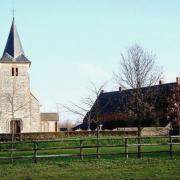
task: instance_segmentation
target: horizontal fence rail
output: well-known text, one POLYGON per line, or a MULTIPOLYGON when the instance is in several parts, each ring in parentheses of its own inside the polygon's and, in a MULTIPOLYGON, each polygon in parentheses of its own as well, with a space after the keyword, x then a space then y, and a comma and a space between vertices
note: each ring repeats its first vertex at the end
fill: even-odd
POLYGON ((161 137, 131 137, 111 138, 107 138, 75 139, 71 139, 49 140, 25 141, 11 142, 0 142, 0 160, 9 160, 12 162, 19 159, 32 159, 34 163, 37 163, 38 159, 45 158, 57 158, 74 157, 78 157, 82 160, 88 156, 93 156, 99 158, 102 156, 121 156, 127 159, 131 155, 137 155, 138 158, 140 158, 145 154, 167 153, 170 158, 172 158, 175 151, 174 147, 176 146, 176 150, 180 155, 180 136, 163 136, 161 137), (163 147, 159 149, 152 150, 150 149, 154 147, 163 147), (142 149, 145 147, 151 148, 149 149, 142 149), (154 140, 156 142, 150 142, 154 140), (115 150, 114 148, 120 148, 115 150), (90 152, 86 152, 87 149, 90 152))

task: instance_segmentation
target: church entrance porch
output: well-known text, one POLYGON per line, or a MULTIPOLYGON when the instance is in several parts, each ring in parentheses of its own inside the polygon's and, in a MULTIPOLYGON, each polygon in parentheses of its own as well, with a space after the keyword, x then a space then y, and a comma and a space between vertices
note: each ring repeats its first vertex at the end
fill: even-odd
POLYGON ((22 129, 22 120, 21 119, 17 119, 15 120, 11 120, 10 125, 10 133, 12 134, 16 134, 21 133, 22 129))

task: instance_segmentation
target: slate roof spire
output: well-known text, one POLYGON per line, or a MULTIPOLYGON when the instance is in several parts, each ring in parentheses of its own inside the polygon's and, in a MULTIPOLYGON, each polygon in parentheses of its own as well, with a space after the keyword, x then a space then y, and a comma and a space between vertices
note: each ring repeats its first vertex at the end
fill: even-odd
POLYGON ((7 41, 3 54, 2 58, 1 58, 0 62, 30 62, 25 56, 22 45, 20 40, 19 35, 17 31, 16 25, 15 24, 15 20, 13 16, 13 19, 11 27, 7 41))

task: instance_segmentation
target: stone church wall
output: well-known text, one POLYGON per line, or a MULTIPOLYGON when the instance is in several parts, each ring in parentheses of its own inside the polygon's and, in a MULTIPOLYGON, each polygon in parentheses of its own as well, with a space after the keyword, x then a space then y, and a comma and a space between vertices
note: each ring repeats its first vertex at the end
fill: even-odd
POLYGON ((38 101, 31 93, 30 91, 29 74, 28 72, 29 68, 29 64, 22 64, 0 63, 0 125, 0 133, 10 133, 11 131, 10 123, 12 119, 20 120, 21 122, 21 132, 39 132, 41 131, 39 102, 38 101), (18 77, 12 76, 12 68, 17 66, 18 70, 18 77))
POLYGON ((31 94, 31 132, 41 132, 41 127, 40 112, 39 103, 37 99, 31 94))

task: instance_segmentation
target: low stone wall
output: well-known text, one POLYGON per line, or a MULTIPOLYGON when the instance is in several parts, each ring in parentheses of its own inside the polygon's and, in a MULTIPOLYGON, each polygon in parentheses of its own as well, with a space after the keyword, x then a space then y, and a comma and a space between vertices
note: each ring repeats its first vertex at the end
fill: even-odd
MULTIPOLYGON (((124 136, 129 135, 133 136, 137 135, 137 131, 131 130, 133 131, 117 131, 103 130, 104 131, 99 131, 99 134, 103 136, 124 136)), ((68 131, 70 132, 66 131, 64 132, 65 134, 65 136, 71 136, 69 137, 78 136, 95 136, 97 133, 97 131, 92 130, 90 131, 68 131)))
MULTIPOLYGON (((19 141, 26 141, 31 140, 29 141, 36 140, 44 140, 57 139, 61 139, 65 137, 90 136, 95 136, 97 132, 95 131, 63 131, 61 132, 48 132, 32 133, 28 133, 14 134, 14 140, 19 141)), ((137 136, 137 128, 120 128, 122 129, 114 130, 113 131, 107 130, 99 131, 99 134, 102 136, 137 136)), ((168 135, 168 130, 165 128, 157 127, 159 128, 143 128, 142 133, 143 136, 153 136, 168 135)), ((12 141, 12 134, 0 134, 0 141, 12 141)))
MULTIPOLYGON (((66 131, 62 132, 53 132, 29 133, 14 134, 14 140, 17 141, 26 141, 31 140, 29 141, 36 140, 44 140, 57 139, 61 139, 65 137, 87 136, 95 136, 97 132, 95 131, 66 131)), ((105 136, 109 136, 107 135, 114 136, 125 136, 129 135, 133 136, 137 135, 137 131, 99 131, 99 134, 105 136)), ((0 140, 1 142, 6 141, 12 141, 12 134, 0 134, 0 140)))
POLYGON ((147 127, 143 128, 142 132, 142 136, 164 136, 169 135, 169 129, 165 127, 147 127))
MULTIPOLYGON (((141 130, 141 135, 144 136, 160 136, 169 135, 169 131, 170 129, 166 127, 143 127, 142 132, 141 130)), ((128 132, 133 132, 131 131, 136 132, 138 131, 138 128, 136 127, 130 127, 126 128, 118 128, 115 130, 119 131, 128 132)))
MULTIPOLYGON (((60 139, 64 137, 66 135, 62 132, 47 132, 43 133, 42 132, 38 133, 28 133, 14 134, 14 140, 19 141, 37 140, 43 140, 56 139, 60 139)), ((11 134, 0 134, 0 141, 12 141, 13 135, 11 134)))

